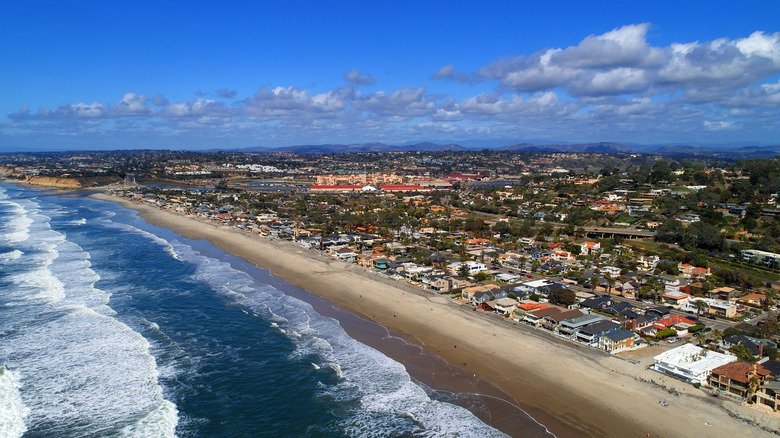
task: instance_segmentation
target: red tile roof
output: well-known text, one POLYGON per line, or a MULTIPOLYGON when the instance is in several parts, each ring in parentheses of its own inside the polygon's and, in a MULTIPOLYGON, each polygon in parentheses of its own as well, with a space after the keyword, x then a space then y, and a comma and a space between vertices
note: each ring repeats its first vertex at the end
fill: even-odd
POLYGON ((753 364, 745 362, 732 362, 716 368, 712 370, 712 374, 723 376, 735 381, 745 384, 749 383, 749 380, 753 372, 760 377, 766 377, 772 374, 769 371, 759 364, 753 364))

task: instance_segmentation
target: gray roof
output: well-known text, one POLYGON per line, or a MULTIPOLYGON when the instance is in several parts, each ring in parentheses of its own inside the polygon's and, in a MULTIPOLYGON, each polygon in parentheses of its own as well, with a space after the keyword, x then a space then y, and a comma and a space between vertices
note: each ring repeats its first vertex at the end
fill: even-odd
POLYGON ((599 334, 603 333, 619 328, 620 324, 614 322, 609 320, 603 320, 593 323, 581 328, 580 331, 581 332, 589 334, 599 334))
POLYGON ((575 328, 586 326, 593 323, 603 320, 603 318, 596 314, 585 314, 583 315, 577 316, 568 319, 561 322, 561 325, 564 325, 568 327, 575 328))
POLYGON ((613 332, 607 333, 603 335, 614 342, 617 342, 634 336, 634 334, 631 330, 618 330, 613 332))

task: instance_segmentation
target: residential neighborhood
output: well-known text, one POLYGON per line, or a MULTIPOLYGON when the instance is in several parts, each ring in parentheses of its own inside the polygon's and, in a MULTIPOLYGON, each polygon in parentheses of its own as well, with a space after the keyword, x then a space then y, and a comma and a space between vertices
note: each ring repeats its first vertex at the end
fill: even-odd
POLYGON ((778 411, 778 351, 777 290, 780 286, 780 228, 776 206, 780 189, 780 171, 775 160, 724 162, 668 161, 663 157, 609 154, 471 153, 466 158, 453 152, 426 153, 301 155, 178 154, 166 152, 135 157, 132 168, 127 166, 127 154, 35 158, 19 155, 4 158, 2 172, 23 181, 53 183, 77 180, 86 190, 92 182, 112 182, 110 193, 135 201, 236 228, 270 239, 289 240, 303 248, 450 299, 477 312, 502 317, 506 324, 521 325, 549 335, 552 342, 564 342, 618 356, 633 352, 627 359, 715 393, 778 411))

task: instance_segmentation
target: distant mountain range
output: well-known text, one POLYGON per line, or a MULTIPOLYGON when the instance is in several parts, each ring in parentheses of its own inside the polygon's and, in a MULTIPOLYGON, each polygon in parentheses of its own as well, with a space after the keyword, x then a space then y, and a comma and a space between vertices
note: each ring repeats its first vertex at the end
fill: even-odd
POLYGON ((490 148, 472 147, 466 147, 456 144, 438 144, 427 142, 404 145, 389 145, 377 142, 345 145, 341 144, 305 145, 270 148, 259 147, 240 149, 241 152, 267 153, 290 153, 315 154, 385 152, 410 152, 461 151, 489 149, 502 151, 525 152, 599 153, 630 153, 657 154, 676 158, 691 157, 721 159, 737 159, 766 158, 780 155, 780 145, 772 146, 746 146, 742 147, 673 145, 655 146, 640 146, 606 142, 579 144, 547 144, 541 145, 525 143, 490 148))

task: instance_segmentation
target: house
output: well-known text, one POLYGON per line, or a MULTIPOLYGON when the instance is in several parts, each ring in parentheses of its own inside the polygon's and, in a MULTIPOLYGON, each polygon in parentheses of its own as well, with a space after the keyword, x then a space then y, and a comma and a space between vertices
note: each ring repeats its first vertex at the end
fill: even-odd
POLYGON ((661 306, 656 306, 658 307, 649 308, 646 310, 646 314, 649 315, 655 315, 658 319, 663 318, 671 314, 671 309, 661 306))
POLYGON ((708 379, 708 384, 712 387, 736 396, 742 398, 746 398, 753 392, 770 376, 770 372, 761 365, 744 362, 739 361, 725 364, 713 369, 711 374, 708 379), (751 389, 751 381, 753 378, 756 386, 751 389))
POLYGON ((690 383, 706 384, 707 378, 713 369, 726 364, 737 361, 736 357, 732 355, 719 353, 701 348, 691 344, 684 344, 682 346, 669 350, 654 357, 654 363, 651 368, 661 373, 670 375, 690 383))
POLYGON ((780 380, 774 380, 763 383, 765 384, 756 392, 756 402, 769 407, 776 412, 780 410, 780 380))
POLYGON ((548 307, 546 308, 540 309, 525 313, 523 320, 527 323, 531 325, 538 326, 543 318, 562 312, 562 309, 558 307, 548 307))
MULTIPOLYGON (((654 316, 641 315, 637 315, 630 319, 625 322, 625 328, 629 330, 633 331, 637 333, 644 334, 646 329, 650 328, 655 320, 654 316)), ((646 335, 648 336, 652 336, 652 334, 648 332, 646 335)))
POLYGON ((582 242, 580 245, 581 250, 581 254, 585 255, 589 255, 593 252, 598 252, 602 249, 600 243, 589 241, 585 241, 587 242, 582 242))
POLYGON ((758 307, 763 306, 767 298, 765 294, 759 293, 751 293, 736 300, 739 302, 758 307))
POLYGON ((742 345, 755 356, 760 357, 764 356, 763 349, 768 346, 769 347, 777 348, 777 344, 767 339, 761 339, 753 337, 741 335, 727 336, 722 341, 723 348, 729 349, 735 345, 742 345))
POLYGON ((515 309, 514 314, 514 318, 521 320, 524 318, 525 314, 534 311, 548 308, 548 306, 534 302, 523 302, 525 303, 518 304, 515 309))
POLYGON ((476 292, 471 299, 471 304, 478 307, 488 303, 493 296, 488 292, 476 292))
POLYGON ((580 329, 587 326, 604 320, 604 317, 596 314, 580 314, 580 315, 560 321, 557 329, 559 333, 565 336, 570 337, 574 336, 580 329))
POLYGON ((682 275, 690 278, 703 279, 711 274, 710 268, 706 268, 696 267, 689 264, 678 263, 678 269, 682 275))
POLYGON ((737 311, 737 306, 727 301, 725 301, 707 298, 698 298, 695 300, 689 300, 689 302, 680 306, 680 310, 692 313, 697 313, 697 309, 695 305, 695 301, 704 301, 709 306, 705 313, 719 315, 728 318, 736 317, 737 311))
POLYGON ((450 263, 447 267, 452 275, 459 275, 459 271, 462 265, 466 266, 468 270, 468 275, 471 276, 475 274, 486 270, 486 264, 475 261, 467 261, 465 262, 450 263))
POLYGON ((462 289, 461 296, 463 300, 471 302, 473 298, 477 293, 492 292, 498 289, 498 285, 480 285, 476 286, 468 287, 462 289))
POLYGON ((736 289, 728 287, 721 287, 712 290, 708 293, 712 296, 718 299, 723 301, 727 301, 731 299, 736 297, 739 293, 736 289))
POLYGON ((635 341, 638 336, 629 330, 621 329, 606 333, 599 337, 598 344, 598 348, 607 352, 614 354, 635 347, 635 341))
POLYGON ((695 322, 681 316, 674 315, 670 315, 653 323, 652 325, 655 330, 654 334, 661 330, 668 329, 674 329, 678 335, 684 335, 688 333, 688 328, 696 324, 695 322))
POLYGON ((543 279, 526 282, 518 285, 514 288, 518 291, 525 292, 529 294, 547 295, 550 291, 560 289, 567 289, 564 285, 549 280, 543 279))
POLYGON ((505 315, 513 313, 518 304, 517 300, 510 298, 501 298, 493 301, 489 301, 488 305, 495 310, 505 315))
POLYGON ((430 289, 436 292, 447 292, 452 290, 452 286, 451 277, 443 276, 438 276, 430 279, 430 289))
POLYGON ((582 311, 576 310, 568 310, 555 314, 542 318, 541 323, 542 327, 551 331, 556 331, 560 323, 565 320, 579 316, 583 315, 582 311))
POLYGON ((679 291, 674 291, 670 292, 666 292, 661 296, 665 301, 673 305, 678 306, 688 304, 690 298, 689 294, 679 291))
POLYGON ((600 320, 600 321, 586 325, 578 330, 575 335, 575 340, 591 345, 598 345, 599 337, 607 333, 620 329, 620 324, 607 320, 600 320))

